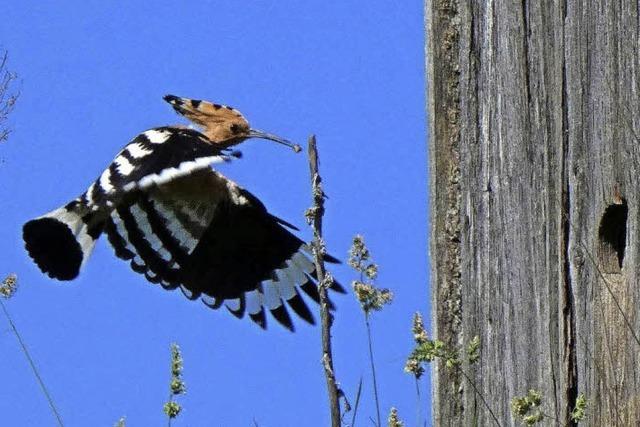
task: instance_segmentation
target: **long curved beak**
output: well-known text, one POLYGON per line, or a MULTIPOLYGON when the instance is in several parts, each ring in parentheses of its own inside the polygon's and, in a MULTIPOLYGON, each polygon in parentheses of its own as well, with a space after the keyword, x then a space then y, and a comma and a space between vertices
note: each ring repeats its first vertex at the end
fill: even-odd
POLYGON ((293 151, 297 153, 303 149, 300 146, 278 136, 258 130, 254 129, 250 129, 247 136, 249 138, 256 138, 265 139, 277 142, 283 145, 290 147, 293 151))

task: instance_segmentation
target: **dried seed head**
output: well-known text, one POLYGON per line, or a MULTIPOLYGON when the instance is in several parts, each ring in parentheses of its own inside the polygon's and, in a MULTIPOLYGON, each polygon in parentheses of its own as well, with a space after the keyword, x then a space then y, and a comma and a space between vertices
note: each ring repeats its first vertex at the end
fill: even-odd
POLYGON ((166 402, 163 409, 166 415, 171 419, 176 418, 179 414, 181 412, 182 408, 180 404, 174 401, 166 402))
POLYGON ((388 426, 391 427, 403 427, 403 423, 400 419, 396 408, 392 407, 388 418, 388 426))
POLYGON ((393 295, 389 289, 380 289, 376 288, 372 285, 358 281, 354 281, 352 284, 356 297, 360 303, 364 312, 367 314, 373 310, 380 311, 384 305, 388 304, 393 300, 393 295))
POLYGON ((414 315, 412 331, 414 336, 414 339, 417 344, 422 344, 428 341, 428 336, 426 332, 421 314, 417 311, 414 315))
POLYGON ((412 374, 418 379, 424 374, 424 369, 420 361, 411 355, 407 360, 404 368, 405 372, 412 374))
POLYGON ((370 256, 369 252, 365 245, 363 236, 359 235, 355 235, 353 239, 352 245, 349 251, 349 259, 348 261, 349 265, 357 271, 362 272, 362 262, 369 260, 370 256))
POLYGON ((182 375, 183 365, 183 360, 181 354, 180 349, 178 345, 172 342, 171 347, 171 371, 173 377, 179 377, 182 375))
POLYGON ((375 280, 377 278, 378 272, 378 265, 373 263, 371 263, 365 267, 363 272, 366 277, 371 280, 375 280))
POLYGON ((11 274, 5 278, 0 285, 0 295, 6 298, 10 298, 16 292, 17 288, 17 278, 16 274, 11 274))

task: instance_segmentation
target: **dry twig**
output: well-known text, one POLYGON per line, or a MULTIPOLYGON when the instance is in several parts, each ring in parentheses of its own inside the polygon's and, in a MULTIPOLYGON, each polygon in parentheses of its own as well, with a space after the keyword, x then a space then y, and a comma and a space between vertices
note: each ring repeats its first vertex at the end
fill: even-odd
POLYGON ((18 76, 14 73, 10 72, 7 67, 8 57, 7 51, 4 51, 4 53, 0 54, 1 58, 0 59, 0 142, 7 140, 10 133, 10 131, 6 125, 7 118, 12 111, 18 97, 18 93, 11 89, 11 85, 18 76))
POLYGON ((307 213, 314 235, 312 246, 318 281, 320 305, 322 344, 322 359, 327 385, 331 414, 332 427, 340 427, 341 420, 339 399, 340 395, 335 376, 332 357, 331 334, 332 315, 329 310, 327 292, 332 282, 332 278, 325 270, 323 258, 325 251, 322 235, 322 219, 324 211, 324 195, 321 184, 321 178, 318 171, 318 158, 315 135, 310 135, 308 142, 308 148, 313 200, 313 206, 307 213))

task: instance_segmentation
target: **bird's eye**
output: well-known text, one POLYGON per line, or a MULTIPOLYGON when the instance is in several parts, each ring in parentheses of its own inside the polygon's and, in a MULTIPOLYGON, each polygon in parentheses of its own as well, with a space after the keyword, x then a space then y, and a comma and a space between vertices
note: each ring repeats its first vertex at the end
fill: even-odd
POLYGON ((240 125, 233 123, 230 127, 230 131, 234 134, 238 134, 241 130, 241 129, 240 125))

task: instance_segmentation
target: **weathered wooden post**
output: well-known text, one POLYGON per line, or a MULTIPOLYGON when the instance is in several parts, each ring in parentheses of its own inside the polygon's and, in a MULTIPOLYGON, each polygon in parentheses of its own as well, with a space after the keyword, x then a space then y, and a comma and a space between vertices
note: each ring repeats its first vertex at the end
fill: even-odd
MULTIPOLYGON (((426 0, 426 13, 430 170, 432 289, 434 331, 438 338, 458 348, 478 334, 482 341, 481 359, 474 365, 464 367, 503 425, 513 425, 510 400, 532 388, 543 392, 543 412, 556 419, 545 418, 544 425, 571 424, 570 413, 580 392, 590 400, 586 425, 636 425, 640 420, 640 296, 638 278, 640 214, 640 101, 640 18, 638 2, 605 0, 500 1, 426 0)), ((434 414, 436 425, 494 425, 494 421, 466 379, 438 364, 434 374, 434 414)))

